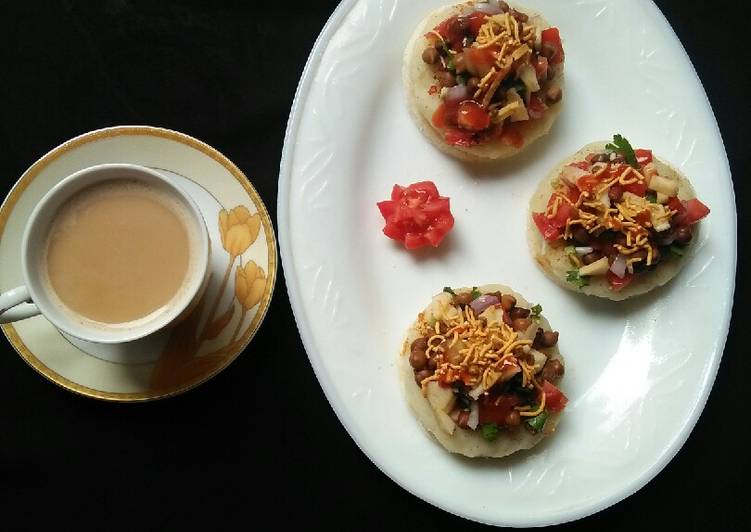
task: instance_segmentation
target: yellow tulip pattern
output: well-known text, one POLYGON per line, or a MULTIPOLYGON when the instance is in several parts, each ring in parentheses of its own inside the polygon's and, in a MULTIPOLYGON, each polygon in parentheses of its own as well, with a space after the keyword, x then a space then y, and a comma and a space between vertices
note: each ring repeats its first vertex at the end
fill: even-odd
POLYGON ((263 269, 250 259, 244 266, 242 256, 258 238, 261 225, 261 219, 259 213, 251 214, 245 206, 238 206, 228 211, 223 208, 219 214, 219 230, 223 248, 230 254, 230 260, 216 297, 211 306, 202 331, 195 335, 206 301, 202 300, 190 316, 174 328, 152 374, 151 381, 152 390, 167 391, 212 373, 224 365, 228 357, 234 355, 244 340, 240 332, 249 311, 260 303, 266 291, 267 277, 263 269), (236 300, 239 305, 240 315, 235 329, 227 345, 208 354, 196 357, 198 350, 203 342, 218 337, 234 317, 236 300), (216 317, 217 310, 227 287, 229 277, 238 258, 240 262, 235 269, 234 297, 229 306, 220 316, 216 317))

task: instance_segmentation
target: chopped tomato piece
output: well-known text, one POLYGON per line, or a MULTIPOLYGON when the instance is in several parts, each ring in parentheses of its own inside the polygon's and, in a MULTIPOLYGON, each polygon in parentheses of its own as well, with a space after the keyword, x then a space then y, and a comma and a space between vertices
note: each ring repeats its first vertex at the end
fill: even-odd
POLYGON ((428 245, 437 247, 454 225, 454 219, 450 212, 450 198, 440 196, 435 184, 430 181, 423 181, 405 187, 394 185, 391 195, 391 199, 376 203, 386 223, 382 232, 389 238, 403 242, 407 249, 414 249, 428 245))
POLYGON ((470 73, 476 76, 484 76, 489 72, 496 62, 496 57, 494 51, 490 48, 484 48, 480 49, 476 48, 464 48, 464 54, 463 54, 466 67, 470 73))
POLYGON ((615 291, 620 291, 631 283, 633 279, 634 275, 628 272, 626 272, 623 278, 621 278, 614 274, 612 271, 608 270, 607 275, 607 279, 610 287, 615 291))
POLYGON ((651 162, 652 162, 653 158, 652 151, 647 149, 636 149, 634 150, 637 161, 640 166, 643 166, 651 162))
POLYGON ((445 103, 441 103, 432 115, 432 122, 434 126, 440 129, 450 126, 456 126, 457 122, 457 117, 458 105, 449 105, 445 103))
POLYGON ((590 162, 589 162, 585 160, 585 161, 570 163, 567 165, 569 166, 581 169, 581 170, 588 171, 590 170, 591 166, 590 162))
POLYGON ((630 192, 638 196, 643 197, 646 195, 647 190, 647 186, 644 182, 637 181, 626 185, 622 185, 624 190, 625 191, 630 192))
POLYGON ((634 218, 640 225, 644 226, 648 223, 651 223, 651 216, 649 210, 645 210, 640 212, 634 216, 634 218))
POLYGON ((585 174, 578 179, 576 184, 579 190, 583 192, 588 192, 591 196, 594 192, 595 188, 599 185, 601 181, 600 177, 597 177, 591 174, 585 174))
POLYGON ((553 384, 546 380, 543 384, 543 392, 545 395, 545 408, 552 412, 558 412, 564 409, 568 401, 567 397, 553 384))
POLYGON ((471 146, 477 143, 473 133, 457 128, 449 127, 444 130, 444 138, 449 145, 466 146, 471 146))
POLYGON ((533 213, 532 216, 536 226, 545 240, 553 241, 559 238, 562 233, 560 229, 551 223, 551 220, 543 213, 533 213))
POLYGON ((472 131, 482 131, 490 126, 490 114, 485 110, 476 102, 472 100, 465 100, 460 103, 458 109, 458 115, 457 122, 460 128, 472 131))
POLYGON ((565 194, 568 199, 573 203, 576 204, 579 199, 580 195, 580 190, 576 187, 572 187, 566 186, 565 194))
POLYGON ((677 215, 681 215, 685 213, 686 209, 682 202, 677 196, 674 196, 669 198, 667 202, 667 206, 672 210, 677 211, 677 215))
MULTIPOLYGON (((552 225, 560 229, 564 228, 568 219, 572 217, 576 214, 576 208, 563 199, 557 208, 555 216, 549 219, 552 225)), ((552 194, 548 202, 548 208, 555 202, 557 194, 552 194)))
POLYGON ((552 27, 542 31, 541 36, 541 43, 543 51, 545 51, 546 47, 552 49, 554 52, 551 57, 548 57, 549 63, 553 65, 560 64, 564 59, 564 52, 558 28, 552 27))
POLYGON ((467 27, 471 36, 475 38, 478 34, 482 25, 485 23, 488 17, 488 14, 482 12, 476 11, 467 16, 466 19, 467 27))
POLYGON ((548 106, 536 95, 531 95, 529 103, 527 107, 528 112, 531 119, 538 119, 542 117, 544 113, 548 106))
POLYGON ((524 138, 522 134, 518 128, 512 124, 507 126, 506 126, 501 134, 500 139, 504 144, 517 148, 521 148, 524 144, 524 138))
POLYGON ((483 396, 479 402, 479 424, 493 423, 500 425, 505 425, 506 416, 513 410, 514 406, 518 406, 519 400, 516 395, 508 394, 498 396, 494 397, 490 395, 483 396))
MULTIPOLYGON (((460 44, 465 35, 461 24, 457 15, 455 15, 443 21, 437 26, 434 29, 437 33, 441 35, 446 42, 455 50, 457 44, 460 44)), ((431 41, 431 35, 434 40, 435 36, 429 33, 425 36, 431 41)))
POLYGON ((542 81, 547 79, 548 73, 548 59, 540 54, 534 62, 533 61, 533 66, 535 69, 538 80, 542 81))
POLYGON ((683 224, 686 225, 691 225, 699 221, 710 213, 710 209, 698 199, 694 198, 685 202, 686 214, 683 224))

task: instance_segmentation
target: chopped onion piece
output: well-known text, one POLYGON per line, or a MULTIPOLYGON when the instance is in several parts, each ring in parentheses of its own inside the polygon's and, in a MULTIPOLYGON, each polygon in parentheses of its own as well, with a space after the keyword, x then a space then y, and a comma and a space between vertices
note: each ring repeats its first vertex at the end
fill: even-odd
POLYGON ((571 186, 575 186, 579 178, 590 173, 577 167, 566 165, 561 172, 560 177, 567 184, 571 186))
POLYGON ((611 207, 611 202, 609 194, 609 190, 605 190, 601 195, 599 199, 599 200, 609 208, 611 207))
POLYGON ((468 420, 467 425, 470 429, 475 430, 479 423, 479 407, 477 401, 472 401, 471 408, 468 420))
POLYGON ((501 14, 502 11, 499 5, 495 2, 483 2, 475 5, 474 12, 480 12, 485 13, 491 15, 501 14))
POLYGON ((470 303, 471 308, 472 308, 476 315, 478 315, 483 312, 486 308, 500 303, 499 299, 495 296, 490 294, 486 294, 480 296, 470 303))
POLYGON ((469 98, 469 91, 466 85, 459 84, 449 88, 447 88, 442 98, 448 103, 458 103, 469 98))
POLYGON ((583 247, 575 247, 575 250, 578 256, 583 256, 593 252, 595 250, 591 247, 587 246, 583 247))
POLYGON ((480 396, 485 391, 482 385, 483 384, 478 384, 476 387, 471 390, 468 394, 471 398, 477 400, 480 396))
POLYGON ((627 259, 626 255, 619 253, 610 268, 610 270, 613 274, 622 279, 625 275, 626 271, 627 259))

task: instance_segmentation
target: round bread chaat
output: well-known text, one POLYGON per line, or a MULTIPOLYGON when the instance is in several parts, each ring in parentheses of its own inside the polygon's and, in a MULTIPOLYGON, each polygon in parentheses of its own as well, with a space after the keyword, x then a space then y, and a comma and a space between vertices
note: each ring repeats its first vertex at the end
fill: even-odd
POLYGON ((616 134, 612 143, 598 142, 586 146, 560 164, 539 186, 531 200, 528 239, 533 256, 548 277, 567 288, 587 294, 617 300, 644 293, 664 284, 674 277, 686 262, 691 246, 697 239, 698 222, 710 213, 709 208, 699 200, 687 178, 645 149, 633 149, 627 139, 616 134))
POLYGON ((446 289, 434 298, 409 329, 400 358, 400 366, 406 398, 420 423, 449 451, 471 457, 502 457, 533 446, 554 432, 568 400, 557 386, 564 373, 564 363, 557 346, 559 333, 552 330, 539 305, 531 305, 519 294, 504 286, 495 284, 472 288, 446 289))
POLYGON ((420 129, 441 150, 453 156, 468 160, 492 160, 512 156, 549 131, 562 105, 564 52, 559 32, 539 15, 518 6, 514 7, 503 1, 471 1, 439 9, 428 15, 418 26, 406 49, 403 67, 403 77, 410 111, 420 129))

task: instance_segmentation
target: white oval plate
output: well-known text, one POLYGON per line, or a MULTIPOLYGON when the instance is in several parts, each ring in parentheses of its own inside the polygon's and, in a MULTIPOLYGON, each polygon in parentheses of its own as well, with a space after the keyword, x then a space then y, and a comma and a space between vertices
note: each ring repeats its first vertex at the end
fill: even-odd
POLYGON ((565 108, 551 134, 516 159, 489 166, 467 166, 442 155, 418 132, 405 107, 400 71, 403 48, 418 21, 442 1, 354 0, 342 2, 320 35, 304 73, 291 114, 280 173, 278 211, 282 260, 291 301, 307 354, 330 403, 353 439, 376 465, 407 490, 441 508, 470 519, 500 525, 544 525, 572 520, 608 507, 639 489, 662 469, 684 443, 702 411, 719 364, 728 329, 735 273, 735 209, 728 163, 716 123, 702 87, 678 39, 656 6, 650 1, 584 0, 576 2, 529 0, 524 5, 540 11, 561 30, 567 52, 565 108), (446 286, 468 286, 504 282, 543 306, 546 315, 561 334, 560 347, 568 362, 563 386, 571 401, 555 437, 531 451, 503 460, 466 460, 448 454, 425 433, 412 416, 402 396, 395 363, 406 328, 434 294, 446 286), (620 304, 584 297, 558 288, 533 265, 525 239, 527 201, 537 184, 559 160, 591 141, 610 138, 616 132, 679 166, 692 180, 700 198, 712 208, 691 261, 669 285, 643 297, 620 304), (387 198, 394 183, 405 184, 431 178, 451 201, 457 225, 439 250, 409 253, 381 234, 383 223, 375 203, 387 198))

